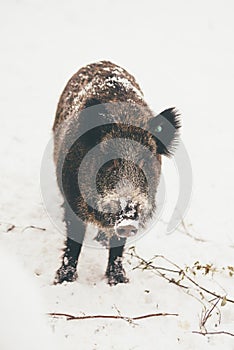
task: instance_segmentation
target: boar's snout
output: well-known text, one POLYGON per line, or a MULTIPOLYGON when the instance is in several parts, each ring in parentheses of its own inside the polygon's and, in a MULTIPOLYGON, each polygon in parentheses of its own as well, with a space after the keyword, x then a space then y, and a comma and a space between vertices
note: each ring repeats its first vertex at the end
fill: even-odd
POLYGON ((119 237, 125 237, 125 238, 129 237, 134 236, 138 233, 139 221, 140 216, 139 215, 139 204, 134 202, 130 200, 124 200, 122 197, 120 200, 122 209, 117 215, 117 219, 115 225, 115 234, 119 237))
POLYGON ((115 231, 116 229, 116 235, 120 237, 129 237, 137 235, 138 229, 135 225, 131 224, 124 224, 126 225, 122 225, 116 226, 115 231))

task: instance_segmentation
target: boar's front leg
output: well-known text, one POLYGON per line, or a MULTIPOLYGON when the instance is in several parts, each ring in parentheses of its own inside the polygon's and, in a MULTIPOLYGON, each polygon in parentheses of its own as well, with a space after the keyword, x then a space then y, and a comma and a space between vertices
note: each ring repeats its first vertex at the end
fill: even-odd
POLYGON ((113 236, 110 240, 109 258, 106 272, 106 276, 108 280, 108 284, 112 286, 113 285, 115 285, 119 283, 126 283, 130 280, 126 277, 126 275, 125 271, 122 265, 122 258, 125 242, 126 244, 126 239, 124 238, 120 238, 120 239, 115 236, 113 236))
POLYGON ((83 222, 77 217, 72 216, 69 210, 67 210, 65 205, 64 219, 66 223, 67 231, 67 236, 63 258, 61 267, 57 270, 54 282, 54 284, 63 283, 64 281, 71 282, 75 281, 78 277, 77 272, 77 265, 79 256, 81 251, 82 245, 84 238, 86 227, 85 223, 83 222))

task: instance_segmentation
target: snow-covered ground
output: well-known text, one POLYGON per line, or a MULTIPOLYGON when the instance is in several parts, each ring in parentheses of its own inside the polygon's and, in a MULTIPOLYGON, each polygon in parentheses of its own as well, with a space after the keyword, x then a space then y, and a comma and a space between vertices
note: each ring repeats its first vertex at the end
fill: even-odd
MULTIPOLYGON (((130 278, 130 284, 109 287, 103 278, 107 260, 107 251, 85 246, 80 257, 78 281, 67 285, 52 285, 55 271, 58 267, 64 238, 47 216, 40 193, 40 167, 44 150, 51 137, 51 129, 59 95, 70 76, 82 66, 103 59, 110 60, 122 66, 135 76, 152 108, 157 112, 174 105, 181 111, 183 123, 182 138, 190 157, 193 170, 193 193, 191 203, 184 220, 191 236, 201 239, 197 240, 182 232, 183 226, 170 235, 166 234, 167 225, 173 210, 178 193, 178 176, 172 160, 164 160, 163 175, 166 182, 167 198, 161 220, 151 231, 135 243, 138 254, 147 259, 156 254, 162 254, 182 267, 191 266, 197 261, 203 264, 212 264, 218 269, 234 265, 233 190, 234 168, 233 164, 234 146, 233 142, 234 28, 233 16, 234 6, 233 1, 145 1, 125 1, 111 2, 106 0, 90 1, 46 1, 13 0, 1 2, 0 20, 1 26, 1 144, 0 153, 1 185, 0 243, 6 255, 1 261, 1 277, 0 304, 5 300, 12 318, 12 338, 21 328, 28 327, 29 331, 35 332, 35 323, 30 330, 23 314, 21 296, 24 290, 31 290, 30 283, 34 286, 45 304, 40 308, 45 312, 58 312, 76 315, 122 315, 131 317, 158 312, 178 313, 179 316, 165 316, 139 320, 131 324, 125 320, 111 319, 95 319, 67 321, 63 318, 49 320, 49 327, 62 349, 152 349, 234 349, 233 337, 226 334, 204 336, 191 332, 199 331, 202 309, 202 296, 194 292, 195 298, 185 293, 183 289, 148 271, 132 270, 137 262, 126 256, 125 267, 130 278), (19 269, 31 277, 17 279, 19 269), (16 269, 11 261, 13 256, 19 264, 16 269)), ((205 275, 194 276, 198 283, 219 294, 234 299, 233 280, 226 269, 205 275)), ((234 333, 234 305, 228 301, 223 307, 220 301, 221 323, 215 309, 206 324, 208 331, 225 331, 234 333)), ((0 344, 3 337, 0 326, 0 344)), ((4 324, 4 313, 0 319, 4 324)), ((38 330, 38 338, 43 336, 38 330)))

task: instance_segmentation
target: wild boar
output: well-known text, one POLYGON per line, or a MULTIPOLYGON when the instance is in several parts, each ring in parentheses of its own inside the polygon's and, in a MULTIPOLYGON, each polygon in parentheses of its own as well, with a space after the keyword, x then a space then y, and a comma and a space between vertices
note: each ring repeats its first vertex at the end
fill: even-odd
POLYGON ((128 237, 136 235, 139 228, 144 228, 156 209, 156 194, 161 172, 161 155, 171 156, 177 143, 180 124, 179 115, 175 108, 169 108, 156 116, 144 100, 143 93, 132 75, 122 68, 108 61, 101 61, 82 68, 69 80, 60 98, 53 127, 54 137, 54 158, 56 169, 57 181, 64 199, 64 220, 66 224, 67 236, 62 263, 56 274, 55 283, 72 282, 77 278, 77 264, 83 241, 87 224, 91 223, 98 227, 98 233, 96 239, 109 248, 109 257, 106 273, 109 285, 129 282, 121 262, 125 244, 128 237))

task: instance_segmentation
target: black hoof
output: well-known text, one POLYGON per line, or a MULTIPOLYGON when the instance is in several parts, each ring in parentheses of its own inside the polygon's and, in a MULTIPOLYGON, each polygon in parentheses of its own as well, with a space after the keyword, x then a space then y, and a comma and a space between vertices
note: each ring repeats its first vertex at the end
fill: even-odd
POLYGON ((123 269, 121 261, 118 260, 113 263, 114 264, 109 265, 106 272, 106 276, 108 281, 108 284, 111 286, 116 285, 120 283, 128 283, 129 281, 129 280, 126 276, 125 270, 123 269))
POLYGON ((60 284, 64 282, 74 282, 78 277, 77 273, 76 268, 75 268, 71 266, 62 266, 57 270, 56 275, 54 280, 54 284, 60 284))

